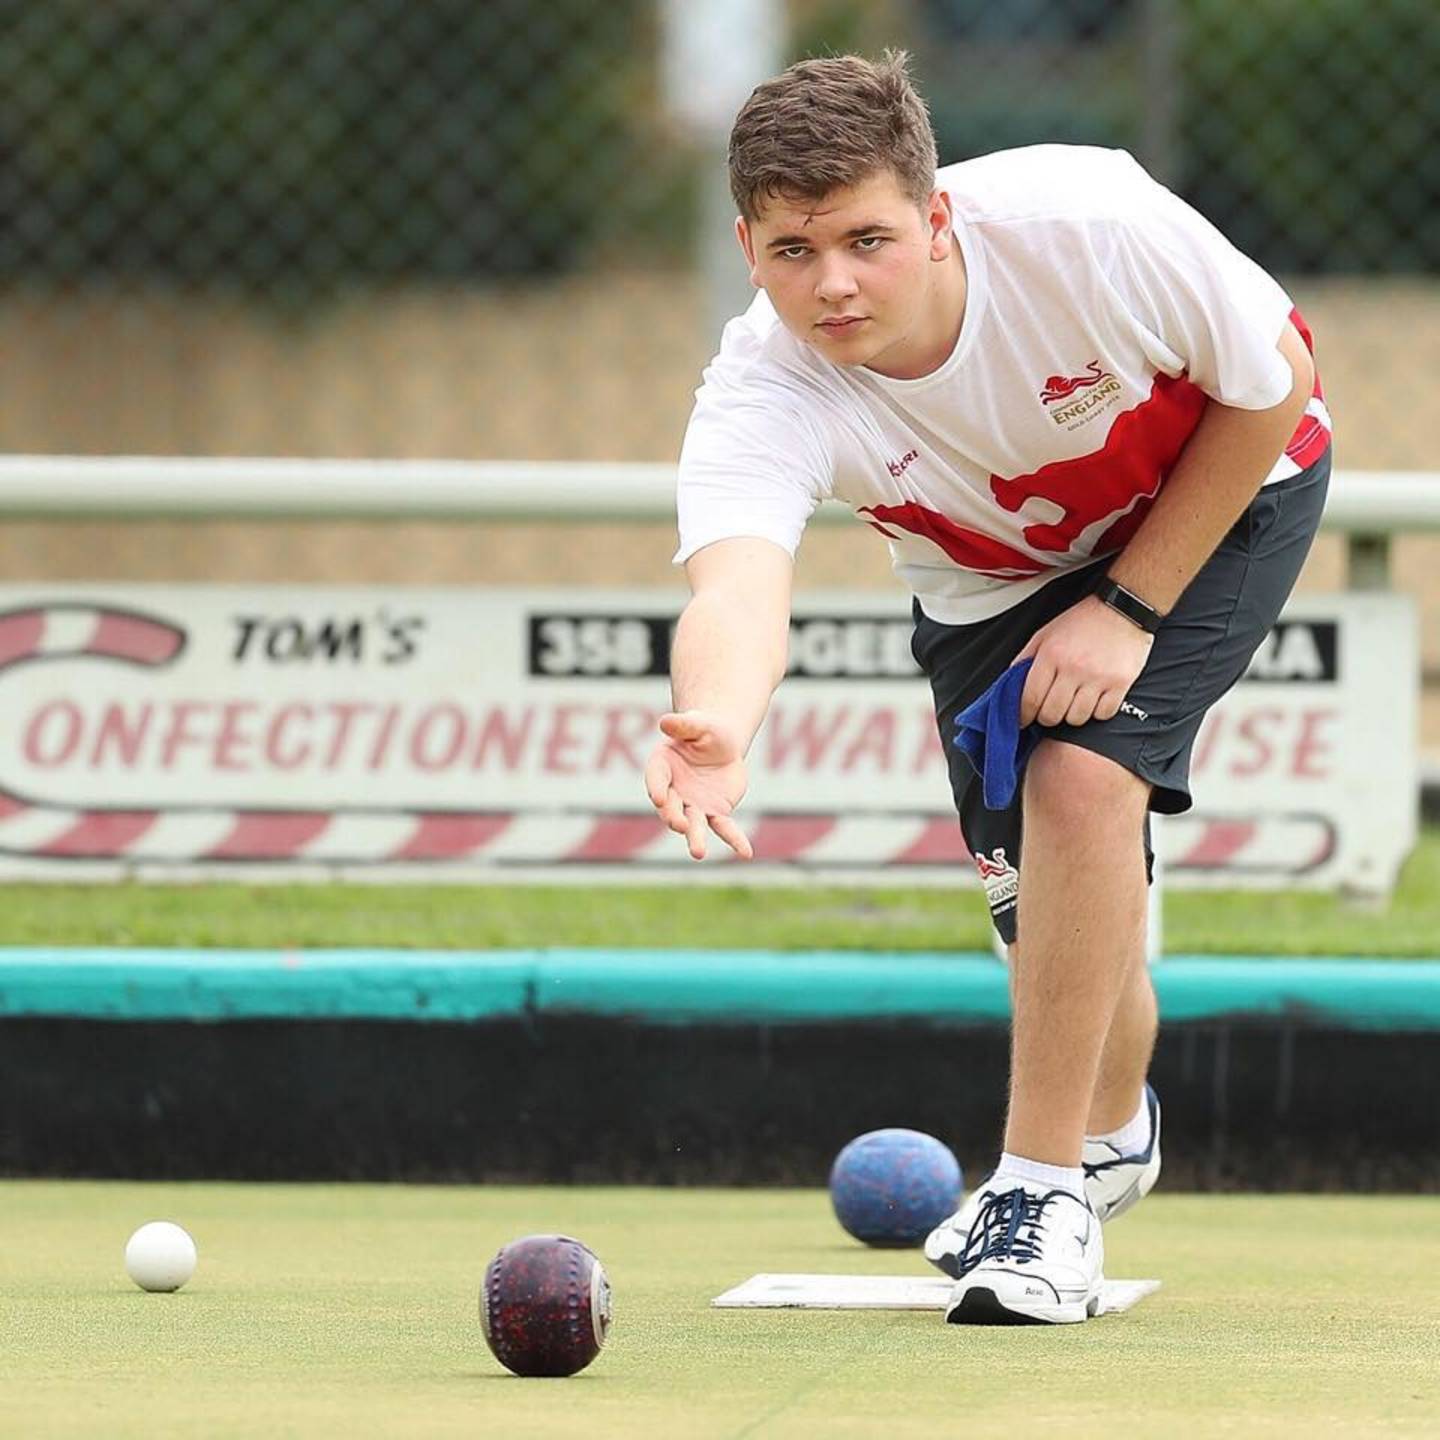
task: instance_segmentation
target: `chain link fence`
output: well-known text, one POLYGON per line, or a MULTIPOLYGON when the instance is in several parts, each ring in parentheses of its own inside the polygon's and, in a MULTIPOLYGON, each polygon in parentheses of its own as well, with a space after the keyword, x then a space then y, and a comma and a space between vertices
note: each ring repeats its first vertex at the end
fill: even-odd
MULTIPOLYGON (((648 460, 673 459, 700 368, 715 344, 717 314, 746 292, 712 257, 727 248, 720 146, 683 123, 667 63, 676 15, 731 17, 707 53, 732 58, 737 13, 758 14, 760 0, 232 0, 0 0, 0 349, 6 360, 0 443, 7 451, 648 460)), ((908 46, 932 108, 945 161, 1044 139, 1127 146, 1288 284, 1313 327, 1345 467, 1427 469, 1440 339, 1440 11, 1433 0, 787 0, 773 0, 783 61, 804 54, 908 46)), ((480 534, 427 527, 192 527, 181 541, 160 528, 23 524, 0 536, 0 562, 12 576, 144 574, 155 568, 241 578, 394 578, 397 563, 415 579, 657 579, 670 538, 650 529, 480 534)), ((884 581, 882 548, 835 530, 809 547, 812 578, 884 581)), ((1434 544, 1418 540, 1397 554, 1402 581, 1424 591, 1435 651, 1434 544)), ((1338 579, 1338 563, 1321 550, 1321 578, 1338 579)))
MULTIPOLYGON (((0 0, 0 342, 11 359, 0 440, 9 450, 670 459, 714 330, 702 236, 718 155, 677 121, 662 82, 666 6, 658 0, 228 0, 0 0)), ((1006 0, 777 0, 790 55, 900 43, 913 49, 946 160, 1043 139, 1128 146, 1290 285, 1312 317, 1351 466, 1427 467, 1427 406, 1440 355, 1440 11, 1431 0, 1006 0)))

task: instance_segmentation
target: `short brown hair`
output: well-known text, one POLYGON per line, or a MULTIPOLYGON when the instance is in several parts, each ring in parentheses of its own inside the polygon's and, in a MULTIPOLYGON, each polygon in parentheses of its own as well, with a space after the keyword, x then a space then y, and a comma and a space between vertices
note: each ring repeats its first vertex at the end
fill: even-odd
POLYGON ((921 206, 934 188, 938 156, 926 104, 909 81, 907 52, 888 49, 877 63, 856 55, 800 61, 754 90, 738 114, 730 135, 728 158, 731 190, 741 215, 753 222, 770 198, 819 199, 837 189, 857 184, 884 168, 893 171, 903 192, 921 206))

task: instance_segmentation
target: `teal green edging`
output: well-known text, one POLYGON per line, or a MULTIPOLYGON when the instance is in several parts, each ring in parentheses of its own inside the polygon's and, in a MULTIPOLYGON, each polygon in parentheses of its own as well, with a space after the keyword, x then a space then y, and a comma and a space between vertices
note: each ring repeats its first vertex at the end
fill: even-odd
MULTIPOLYGON (((124 1020, 365 1019, 460 1021, 548 1013, 630 1016, 661 1024, 724 1020, 788 1023, 887 1018, 949 1023, 1002 1021, 1008 1014, 1007 974, 998 961, 984 954, 551 950, 476 952, 350 950, 294 952, 0 948, 0 1017, 67 1017, 124 1020)), ((1280 1017, 1365 1029, 1440 1029, 1440 960, 1318 959, 1176 956, 1163 959, 1154 970, 1162 1015, 1168 1021, 1194 1021, 1226 1016, 1280 1017)))

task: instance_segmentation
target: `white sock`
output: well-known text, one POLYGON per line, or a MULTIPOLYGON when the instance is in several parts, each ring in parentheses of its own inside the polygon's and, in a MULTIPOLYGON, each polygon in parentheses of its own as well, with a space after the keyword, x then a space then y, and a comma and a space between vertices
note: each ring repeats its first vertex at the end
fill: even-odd
POLYGON ((1127 1123, 1114 1131, 1098 1135, 1087 1135, 1085 1139, 1103 1142, 1110 1145, 1122 1156, 1141 1152, 1150 1141, 1151 1127, 1147 1097, 1143 1089, 1137 1111, 1127 1123))
POLYGON ((1065 1190, 1078 1197, 1083 1195, 1083 1171, 1081 1167, 1064 1167, 1031 1160, 1005 1152, 1001 1156, 995 1172, 985 1188, 995 1188, 996 1181, 1004 1178, 1027 1181, 1052 1188, 1065 1190))

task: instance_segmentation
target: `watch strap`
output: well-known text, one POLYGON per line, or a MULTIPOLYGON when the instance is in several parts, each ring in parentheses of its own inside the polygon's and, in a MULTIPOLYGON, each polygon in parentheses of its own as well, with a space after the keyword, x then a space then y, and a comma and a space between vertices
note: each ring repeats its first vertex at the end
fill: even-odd
POLYGON ((1163 618, 1161 613, 1134 594, 1107 576, 1095 593, 1102 602, 1119 613, 1139 628, 1153 635, 1158 629, 1163 618))

